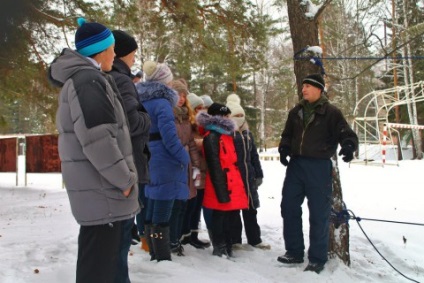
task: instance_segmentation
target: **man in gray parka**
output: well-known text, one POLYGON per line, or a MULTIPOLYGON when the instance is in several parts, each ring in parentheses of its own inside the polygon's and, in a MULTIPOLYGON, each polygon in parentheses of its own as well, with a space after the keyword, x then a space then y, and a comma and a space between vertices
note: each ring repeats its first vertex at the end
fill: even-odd
POLYGON ((56 122, 59 134, 59 154, 61 159, 62 173, 74 217, 81 226, 78 241, 78 256, 76 278, 76 283, 87 282, 114 282, 117 269, 122 222, 133 217, 139 212, 137 174, 132 155, 132 146, 122 99, 111 76, 103 72, 111 70, 114 57, 114 37, 109 29, 98 23, 89 23, 81 18, 77 20, 80 26, 75 35, 76 50, 66 49, 54 60, 49 69, 49 78, 52 83, 61 87, 56 122))

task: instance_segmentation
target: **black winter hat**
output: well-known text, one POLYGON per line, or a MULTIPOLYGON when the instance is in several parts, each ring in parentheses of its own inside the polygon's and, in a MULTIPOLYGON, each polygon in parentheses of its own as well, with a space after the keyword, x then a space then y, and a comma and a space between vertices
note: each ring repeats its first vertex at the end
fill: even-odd
POLYGON ((320 89, 322 90, 320 91, 324 91, 325 87, 325 83, 323 77, 319 74, 314 74, 307 76, 306 76, 301 83, 306 84, 304 83, 312 85, 320 89))
POLYGON ((207 113, 213 116, 219 115, 224 116, 231 114, 231 112, 229 108, 225 105, 217 103, 212 103, 209 107, 207 111, 207 113))
POLYGON ((125 32, 121 30, 113 30, 112 32, 114 36, 115 40, 115 45, 114 50, 117 58, 120 58, 125 56, 132 52, 138 48, 138 45, 136 41, 132 36, 125 32))

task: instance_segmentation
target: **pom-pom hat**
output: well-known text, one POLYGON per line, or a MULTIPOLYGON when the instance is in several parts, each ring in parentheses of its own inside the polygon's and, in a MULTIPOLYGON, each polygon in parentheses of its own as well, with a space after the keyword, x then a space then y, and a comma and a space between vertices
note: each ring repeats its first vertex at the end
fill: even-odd
POLYGON ((146 81, 157 81, 162 83, 167 84, 173 80, 173 75, 171 71, 168 66, 164 63, 159 63, 152 61, 146 61, 143 65, 143 69, 145 76, 146 81))
POLYGON ((231 111, 231 117, 236 123, 238 127, 240 127, 244 124, 245 120, 245 112, 243 108, 242 108, 240 104, 241 102, 240 98, 237 94, 233 93, 228 96, 226 105, 231 111))
POLYGON ((83 18, 78 18, 77 22, 78 22, 79 27, 76 32, 75 37, 75 44, 77 52, 84 56, 88 57, 96 54, 101 52, 105 50, 114 44, 115 40, 113 34, 108 28, 101 24, 94 22, 88 22, 83 18))
POLYGON ((239 114, 243 114, 243 116, 245 116, 245 112, 243 108, 242 108, 240 104, 241 102, 240 98, 237 94, 233 93, 228 96, 226 102, 227 100, 226 106, 230 108, 232 115, 233 116, 239 114))

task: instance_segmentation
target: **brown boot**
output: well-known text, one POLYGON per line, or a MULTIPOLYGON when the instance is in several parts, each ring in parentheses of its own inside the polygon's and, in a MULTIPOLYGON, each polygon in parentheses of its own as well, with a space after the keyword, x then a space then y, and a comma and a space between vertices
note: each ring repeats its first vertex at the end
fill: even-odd
POLYGON ((150 251, 149 248, 146 237, 144 236, 140 237, 140 239, 141 244, 140 248, 145 251, 148 252, 150 251))

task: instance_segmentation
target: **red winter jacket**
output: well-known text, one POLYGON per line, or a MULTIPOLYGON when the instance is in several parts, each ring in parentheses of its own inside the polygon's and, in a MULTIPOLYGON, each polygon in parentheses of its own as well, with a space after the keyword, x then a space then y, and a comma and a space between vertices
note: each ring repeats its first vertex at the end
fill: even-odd
POLYGON ((231 120, 218 116, 211 116, 205 113, 202 113, 197 116, 197 120, 200 125, 205 128, 206 132, 203 142, 203 146, 204 154, 208 168, 206 179, 203 205, 208 208, 216 210, 227 211, 244 209, 248 209, 248 201, 242 178, 239 170, 237 166, 237 157, 232 134, 235 128, 234 124, 231 120))

